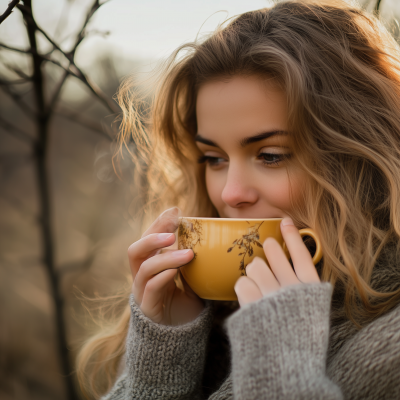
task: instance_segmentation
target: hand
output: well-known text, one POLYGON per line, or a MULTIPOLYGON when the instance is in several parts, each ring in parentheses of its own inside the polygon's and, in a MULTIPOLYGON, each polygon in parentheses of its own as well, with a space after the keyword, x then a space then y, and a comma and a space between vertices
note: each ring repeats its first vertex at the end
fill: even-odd
POLYGON ((173 245, 176 239, 174 233, 178 226, 178 219, 179 209, 175 207, 167 210, 159 216, 143 235, 141 239, 131 245, 128 250, 129 261, 133 279, 132 292, 136 302, 146 316, 155 322, 166 325, 178 325, 194 320, 204 308, 204 304, 181 277, 182 286, 178 287, 175 280, 179 267, 191 261, 194 255, 193 250, 171 250, 161 253, 162 248, 173 245))
POLYGON ((238 297, 240 306, 253 302, 284 287, 304 283, 321 282, 314 265, 310 254, 307 248, 303 242, 298 230, 294 225, 290 218, 284 218, 281 223, 281 232, 292 259, 295 271, 294 272, 281 247, 275 239, 271 238, 267 238, 263 244, 263 248, 270 267, 270 269, 263 259, 255 257, 251 263, 246 266, 246 275, 239 278, 235 285, 235 291, 238 297))

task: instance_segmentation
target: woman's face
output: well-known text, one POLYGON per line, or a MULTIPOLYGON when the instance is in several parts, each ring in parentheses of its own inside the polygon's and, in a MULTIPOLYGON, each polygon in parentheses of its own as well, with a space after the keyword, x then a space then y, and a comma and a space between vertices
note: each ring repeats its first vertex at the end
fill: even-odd
POLYGON ((295 201, 300 201, 301 190, 306 183, 306 176, 301 170, 288 163, 286 158, 291 156, 290 140, 287 130, 288 113, 285 95, 272 80, 268 81, 257 77, 236 76, 228 80, 209 82, 200 87, 197 99, 197 114, 198 130, 196 142, 203 155, 198 162, 206 162, 206 183, 208 194, 220 217, 231 218, 279 218, 288 216, 291 211, 290 190, 295 201))

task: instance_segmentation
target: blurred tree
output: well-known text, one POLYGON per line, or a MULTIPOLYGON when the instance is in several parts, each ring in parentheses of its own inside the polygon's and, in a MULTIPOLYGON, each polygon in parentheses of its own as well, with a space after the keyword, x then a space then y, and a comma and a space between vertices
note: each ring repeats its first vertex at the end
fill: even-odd
MULTIPOLYGON (((55 309, 55 319, 59 358, 62 374, 65 380, 67 396, 69 400, 75 400, 79 398, 73 382, 72 375, 73 371, 66 334, 67 329, 65 321, 64 306, 64 301, 61 290, 61 281, 62 275, 55 264, 55 238, 53 230, 52 211, 52 196, 49 180, 48 162, 50 134, 50 122, 57 113, 82 124, 112 140, 113 133, 103 128, 95 121, 91 121, 76 112, 61 111, 57 108, 62 89, 70 77, 76 79, 90 91, 93 99, 97 99, 113 114, 119 113, 119 108, 114 101, 99 88, 76 64, 74 59, 77 50, 87 34, 87 26, 90 20, 103 3, 98 0, 93 1, 84 19, 83 24, 77 33, 69 50, 65 50, 43 29, 38 25, 32 11, 32 0, 13 0, 0 18, 0 24, 8 17, 14 8, 22 13, 30 48, 23 49, 11 47, 4 43, 0 43, 0 48, 7 51, 25 55, 30 61, 31 66, 25 70, 19 66, 3 61, 3 71, 7 70, 8 74, 0 80, 0 85, 3 91, 31 121, 33 134, 24 130, 8 120, 6 115, 0 115, 0 124, 6 132, 28 145, 32 153, 32 160, 35 166, 37 192, 39 196, 40 214, 38 218, 41 234, 43 264, 45 268, 51 289, 51 294, 55 309), (45 38, 51 46, 51 50, 47 52, 41 51, 37 40, 37 33, 45 38), (52 64, 63 72, 55 83, 50 69, 46 68, 46 64, 52 64), (32 88, 33 99, 27 103, 27 92, 30 96, 31 90, 23 91, 16 89, 28 85, 32 88)), ((66 267, 60 271, 65 274, 66 267)))

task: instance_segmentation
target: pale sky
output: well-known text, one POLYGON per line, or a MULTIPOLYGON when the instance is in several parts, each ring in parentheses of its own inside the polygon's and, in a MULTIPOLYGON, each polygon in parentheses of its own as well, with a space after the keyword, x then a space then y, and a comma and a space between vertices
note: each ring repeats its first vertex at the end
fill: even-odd
MULTIPOLYGON (((227 18, 248 11, 272 5, 271 0, 111 0, 95 14, 88 30, 110 31, 110 35, 106 38, 92 35, 85 39, 76 56, 76 63, 86 69, 104 53, 110 53, 114 60, 120 60, 121 65, 125 62, 128 66, 132 59, 141 60, 146 62, 166 57, 171 54, 173 50, 183 43, 194 40, 197 34, 204 34, 214 30, 216 26, 227 18)), ((32 0, 35 17, 38 23, 53 37, 62 14, 67 26, 59 30, 64 34, 58 35, 57 40, 65 50, 69 50, 69 38, 83 22, 84 12, 94 0, 32 0)), ((7 20, 0 25, 0 41, 18 47, 27 47, 26 36, 19 11, 15 11, 7 20)), ((386 19, 394 14, 400 15, 400 0, 382 0, 382 14, 386 19)), ((0 13, 4 12, 10 0, 0 0, 0 13)), ((121 70, 127 70, 126 66, 121 66, 121 70)))
MULTIPOLYGON (((176 47, 185 42, 194 40, 199 32, 204 33, 212 31, 217 25, 229 17, 251 10, 271 5, 270 0, 111 0, 94 15, 92 22, 89 26, 90 30, 110 31, 110 35, 106 38, 93 36, 85 39, 77 55, 77 63, 88 65, 100 52, 110 51, 124 59, 158 59, 168 56, 176 47)), ((32 0, 36 21, 53 37, 61 15, 68 16, 68 32, 73 33, 82 23, 83 12, 93 0, 32 0)), ((0 27, 0 40, 6 43, 24 47, 26 42, 25 33, 20 22, 21 17, 19 11, 15 11, 0 27)), ((0 14, 6 9, 9 0, 0 0, 0 14)), ((68 38, 65 38, 64 47, 68 50, 68 38)))

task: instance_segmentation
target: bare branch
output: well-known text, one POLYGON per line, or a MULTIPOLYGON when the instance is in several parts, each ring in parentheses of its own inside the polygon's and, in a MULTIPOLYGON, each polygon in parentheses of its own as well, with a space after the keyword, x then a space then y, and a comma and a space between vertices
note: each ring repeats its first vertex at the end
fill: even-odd
POLYGON ((65 386, 66 397, 70 400, 74 400, 78 398, 72 377, 72 367, 69 355, 68 340, 67 342, 64 309, 64 300, 60 288, 60 280, 55 267, 55 258, 54 254, 55 250, 53 229, 52 224, 52 202, 50 190, 50 185, 47 168, 49 144, 49 125, 50 117, 46 110, 44 85, 45 81, 43 65, 43 58, 38 53, 36 36, 37 26, 32 13, 32 0, 24 0, 24 5, 17 5, 23 14, 30 46, 32 53, 33 72, 32 76, 35 100, 37 106, 36 121, 37 136, 34 148, 34 164, 37 180, 40 215, 40 231, 43 250, 43 263, 47 273, 52 298, 54 303, 55 311, 55 322, 58 348, 60 359, 61 374, 65 376, 65 386))
POLYGON ((46 111, 50 114, 52 113, 55 107, 59 96, 61 92, 63 86, 65 82, 70 74, 68 71, 64 71, 63 75, 60 80, 53 93, 53 95, 49 103, 48 110, 46 111))
POLYGON ((3 43, 0 43, 0 47, 2 47, 11 51, 13 51, 26 54, 32 54, 32 51, 30 50, 25 50, 12 47, 7 45, 3 43))
POLYGON ((105 38, 111 34, 111 31, 103 31, 95 29, 92 29, 94 30, 87 31, 85 35, 85 37, 91 36, 94 35, 101 36, 101 37, 105 38))
POLYGON ((81 28, 78 34, 74 45, 70 53, 73 59, 73 57, 76 51, 76 50, 84 38, 86 33, 85 31, 88 23, 94 14, 104 3, 102 4, 99 3, 99 0, 94 0, 94 1, 87 15, 82 27, 81 28))
POLYGON ((14 7, 16 7, 20 0, 12 0, 8 5, 7 9, 6 10, 0 17, 0 24, 11 14, 14 7))
POLYGON ((0 85, 5 85, 10 86, 14 85, 19 84, 29 83, 29 81, 25 79, 21 79, 10 81, 8 81, 0 79, 0 85))
MULTIPOLYGON (((32 54, 39 62, 39 58, 48 62, 50 62, 60 67, 70 74, 81 80, 96 97, 113 113, 119 113, 120 110, 116 103, 108 98, 100 88, 86 76, 83 72, 75 63, 73 59, 77 48, 85 36, 84 33, 85 28, 90 19, 101 5, 98 0, 95 0, 79 33, 72 51, 68 53, 62 50, 58 44, 54 42, 44 30, 38 26, 31 13, 31 9, 23 5, 19 4, 18 7, 27 19, 34 29, 42 33, 45 37, 53 46, 57 50, 66 57, 70 64, 68 68, 64 67, 61 63, 50 58, 50 57, 38 54, 37 50, 33 48, 26 50, 10 47, 0 42, 0 47, 10 50, 26 54, 32 54), (71 71, 71 65, 75 70, 76 72, 71 71)), ((64 74, 62 79, 59 84, 57 90, 54 94, 50 106, 53 110, 53 105, 59 94, 67 76, 64 74)))
POLYGON ((374 8, 374 12, 378 14, 380 13, 380 10, 381 0, 377 0, 377 1, 374 8))
POLYGON ((11 71, 23 79, 30 81, 32 80, 32 77, 26 74, 19 68, 13 65, 11 65, 3 61, 3 65, 11 71))
MULTIPOLYGON (((120 109, 115 102, 110 100, 95 83, 91 81, 75 63, 73 59, 76 49, 84 38, 84 30, 89 20, 101 5, 98 0, 95 0, 88 14, 81 30, 78 35, 75 45, 72 51, 68 53, 61 49, 59 45, 53 41, 43 29, 39 27, 34 19, 30 8, 20 5, 17 6, 37 31, 41 32, 44 36, 59 52, 65 56, 76 71, 73 75, 82 81, 97 98, 113 113, 119 113, 120 109)), ((70 73, 70 69, 65 68, 60 64, 49 58, 42 57, 46 60, 60 66, 70 73)), ((36 48, 32 50, 36 52, 36 48)))
MULTIPOLYGON (((37 179, 37 190, 39 202, 39 225, 43 249, 43 263, 49 279, 49 284, 55 309, 54 313, 61 372, 65 379, 66 387, 66 398, 73 400, 78 399, 72 376, 72 369, 65 326, 65 310, 61 282, 63 273, 84 268, 89 268, 94 258, 94 251, 90 252, 84 260, 75 262, 60 269, 56 267, 54 252, 55 251, 52 218, 52 200, 48 166, 50 130, 50 124, 52 116, 59 115, 96 132, 110 140, 111 138, 97 122, 86 119, 84 115, 73 113, 55 114, 55 108, 64 84, 70 75, 81 81, 92 93, 91 98, 95 97, 110 110, 114 113, 120 113, 119 107, 98 88, 75 63, 74 58, 77 49, 87 34, 86 30, 88 22, 101 5, 99 0, 93 0, 81 29, 73 40, 73 46, 69 52, 62 49, 56 38, 48 35, 36 22, 32 10, 32 0, 25 0, 15 5, 22 13, 29 41, 29 49, 16 48, 0 43, 0 47, 7 50, 27 55, 32 64, 32 77, 28 75, 17 67, 4 64, 20 78, 13 77, 2 85, 0 80, 1 89, 16 102, 23 111, 33 117, 35 126, 35 139, 22 131, 0 118, 0 127, 4 127, 6 134, 12 132, 14 136, 30 142, 31 156, 37 179), (48 100, 46 90, 47 69, 43 68, 46 63, 52 63, 63 70, 60 77, 55 82, 53 92, 48 100), (30 103, 36 106, 32 111, 26 104, 25 94, 10 85, 30 81, 34 97, 30 103), (45 54, 38 49, 37 32, 41 33, 51 45, 53 50, 45 54), (52 55, 52 51, 57 51, 63 56, 60 60, 52 55)), ((8 180, 16 165, 15 154, 9 159, 0 160, 8 169, 4 174, 4 180, 8 180)))
MULTIPOLYGON (((90 19, 100 6, 99 1, 95 0, 89 12, 86 16, 84 23, 78 34, 74 45, 69 53, 70 66, 74 59, 75 53, 79 45, 82 41, 84 37, 84 32, 86 27, 90 19)), ((54 110, 58 97, 65 82, 68 77, 69 73, 68 71, 65 71, 56 88, 50 101, 48 109, 48 113, 50 113, 54 110)))
MULTIPOLYGON (((120 109, 115 102, 110 100, 99 87, 84 74, 75 64, 76 63, 71 62, 69 68, 64 67, 62 64, 52 59, 43 57, 43 60, 50 62, 58 66, 68 73, 81 81, 109 110, 114 113, 119 113, 120 109), (77 70, 76 72, 71 71, 71 66, 77 70)), ((56 98, 53 94, 53 102, 56 98)), ((64 80, 67 79, 63 77, 62 79, 64 80)), ((61 90, 61 85, 59 90, 61 90)))

